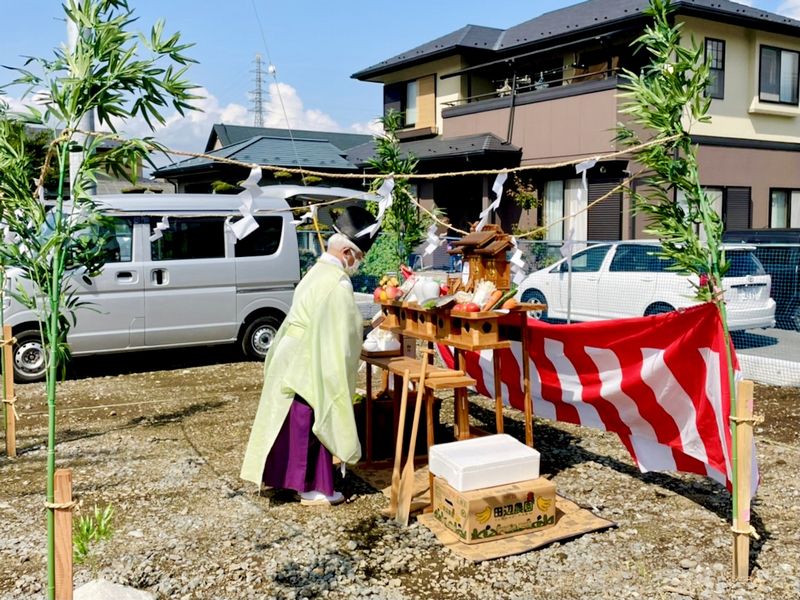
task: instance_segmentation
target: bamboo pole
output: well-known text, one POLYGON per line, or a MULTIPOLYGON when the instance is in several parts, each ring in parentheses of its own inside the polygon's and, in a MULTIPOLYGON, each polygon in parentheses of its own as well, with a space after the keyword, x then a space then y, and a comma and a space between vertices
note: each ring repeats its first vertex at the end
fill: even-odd
POLYGON ((738 500, 733 517, 733 555, 732 566, 734 579, 740 581, 747 581, 749 577, 749 541, 753 530, 750 524, 750 509, 753 425, 753 381, 739 381, 734 414, 732 421, 737 453, 736 468, 737 469, 734 493, 738 500))
POLYGON ((73 600, 73 556, 72 523, 72 469, 57 469, 54 479, 55 491, 55 503, 60 507, 55 509, 55 600, 73 600))
POLYGON ((10 325, 3 325, 2 362, 3 360, 3 401, 7 456, 14 459, 17 455, 16 446, 16 420, 14 386, 13 375, 13 360, 12 329, 10 325))

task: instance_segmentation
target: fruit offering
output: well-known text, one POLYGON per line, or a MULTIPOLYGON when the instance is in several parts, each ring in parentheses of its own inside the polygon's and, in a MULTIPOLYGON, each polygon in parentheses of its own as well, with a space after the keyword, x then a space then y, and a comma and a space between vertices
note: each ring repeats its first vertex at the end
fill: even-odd
POLYGON ((384 301, 394 300, 398 298, 402 295, 398 279, 394 276, 384 275, 379 282, 379 286, 374 291, 373 296, 374 302, 378 303, 384 301))

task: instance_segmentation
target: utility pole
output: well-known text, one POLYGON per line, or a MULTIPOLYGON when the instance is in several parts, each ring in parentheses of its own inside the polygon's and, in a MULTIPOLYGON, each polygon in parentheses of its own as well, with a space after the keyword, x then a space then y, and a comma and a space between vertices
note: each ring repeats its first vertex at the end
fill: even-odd
POLYGON ((262 59, 261 55, 257 53, 255 57, 255 89, 250 92, 253 106, 252 111, 254 114, 254 127, 264 127, 263 87, 263 80, 262 59))
MULTIPOLYGON (((74 182, 83 160, 83 153, 89 138, 86 134, 78 134, 74 139, 78 142, 79 146, 77 150, 69 152, 70 172, 70 192, 73 199, 75 199, 74 188, 74 182)), ((67 32, 68 48, 70 52, 76 48, 78 36, 78 29, 76 24, 68 18, 67 23, 67 32)), ((78 126, 81 131, 94 131, 95 124, 94 119, 94 112, 90 109, 82 118, 78 126)), ((86 192, 92 196, 96 194, 96 184, 87 181, 86 192)))

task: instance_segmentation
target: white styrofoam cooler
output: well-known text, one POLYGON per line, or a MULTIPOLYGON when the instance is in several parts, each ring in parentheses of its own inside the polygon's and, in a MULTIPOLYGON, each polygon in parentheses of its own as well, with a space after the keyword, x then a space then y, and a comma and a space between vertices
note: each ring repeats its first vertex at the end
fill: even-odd
POLYGON ((446 480, 451 487, 462 492, 514 483, 539 478, 540 453, 506 434, 498 434, 431 446, 429 453, 429 469, 431 473, 446 480))

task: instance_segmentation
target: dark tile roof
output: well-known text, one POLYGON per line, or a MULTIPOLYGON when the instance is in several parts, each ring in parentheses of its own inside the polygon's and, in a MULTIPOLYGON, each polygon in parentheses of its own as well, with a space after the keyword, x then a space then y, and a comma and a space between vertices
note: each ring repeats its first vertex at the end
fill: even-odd
MULTIPOLYGON (((491 133, 447 138, 440 136, 426 139, 401 142, 400 147, 404 156, 410 154, 422 161, 439 158, 449 158, 481 155, 491 153, 520 153, 522 149, 511 144, 504 144, 502 139, 491 133)), ((374 141, 351 149, 346 156, 349 161, 359 166, 364 166, 367 160, 373 157, 375 150, 374 141)))
POLYGON ((356 79, 363 79, 390 70, 396 65, 411 63, 420 58, 428 59, 435 54, 450 54, 457 48, 489 51, 493 50, 498 39, 504 30, 500 29, 473 25, 467 25, 462 28, 371 66, 351 75, 356 79))
MULTIPOLYGON (((303 167, 311 169, 342 170, 355 170, 356 166, 341 156, 342 152, 327 140, 295 139, 294 145, 290 139, 281 137, 258 136, 207 153, 211 155, 256 164, 289 167, 303 167)), ((214 161, 207 158, 190 158, 158 169, 152 174, 156 177, 174 176, 178 173, 202 169, 211 165, 214 161)))
MULTIPOLYGON (((217 138, 224 147, 247 140, 257 136, 265 136, 290 139, 290 133, 288 129, 243 126, 220 123, 213 125, 206 147, 206 151, 213 149, 217 138)), ((291 130, 291 136, 296 140, 303 139, 324 140, 329 142, 336 147, 343 151, 371 140, 371 135, 337 132, 314 131, 308 130, 291 130)))
MULTIPOLYGON (((611 23, 616 23, 641 16, 649 6, 649 0, 588 0, 584 2, 546 13, 505 30, 499 39, 495 49, 499 51, 611 23)), ((711 13, 722 17, 726 16, 774 24, 779 24, 800 27, 800 21, 728 0, 673 0, 678 13, 711 13)))
MULTIPOLYGON (((471 25, 391 58, 356 73, 352 77, 359 79, 366 79, 416 63, 429 60, 446 50, 452 55, 457 48, 469 46, 458 42, 460 32, 470 29, 483 29, 486 42, 494 37, 493 43, 484 46, 490 60, 523 47, 594 29, 618 27, 628 21, 641 18, 649 4, 648 0, 587 0, 580 3, 546 13, 504 30, 481 28, 471 25)), ((800 21, 787 17, 727 0, 672 0, 678 13, 731 22, 758 29, 775 30, 800 36, 800 21)))

